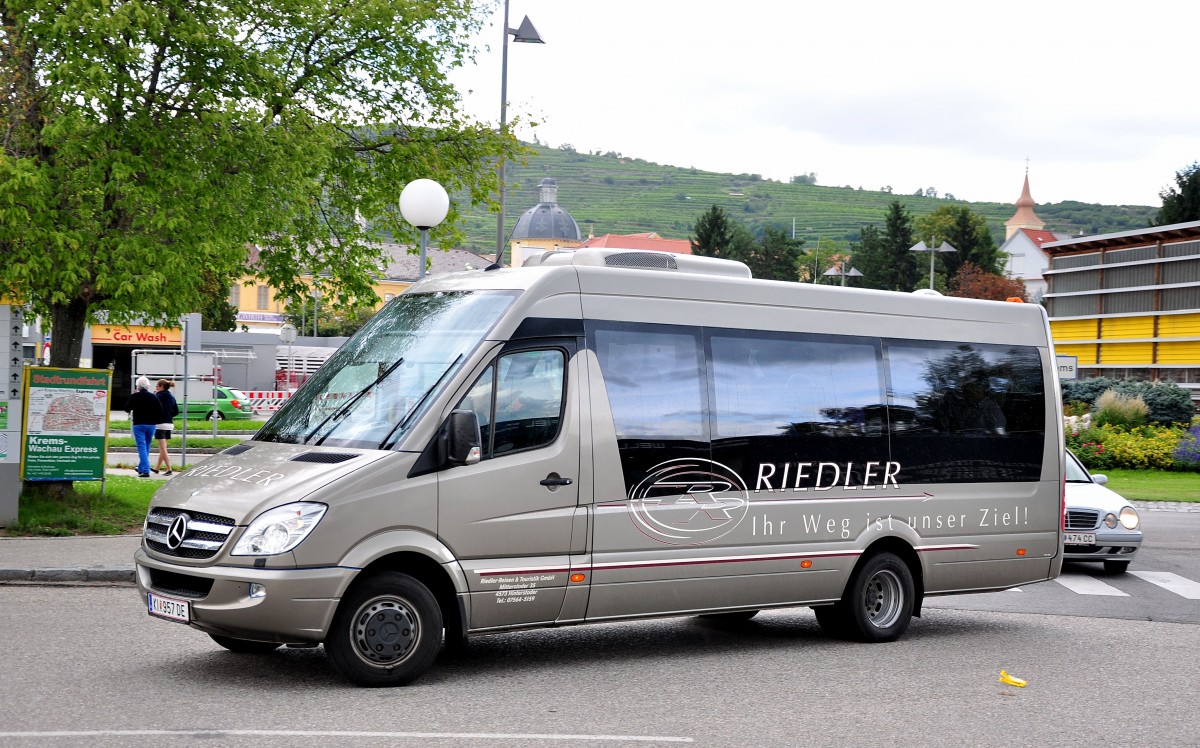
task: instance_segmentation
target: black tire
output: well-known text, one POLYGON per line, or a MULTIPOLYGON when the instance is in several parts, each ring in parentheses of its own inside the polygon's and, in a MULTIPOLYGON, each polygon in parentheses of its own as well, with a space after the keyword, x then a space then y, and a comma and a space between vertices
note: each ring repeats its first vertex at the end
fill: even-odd
POLYGON ((442 641, 443 617, 435 597, 424 584, 409 575, 397 572, 384 572, 367 579, 355 586, 339 605, 325 644, 328 656, 342 675, 357 685, 369 687, 401 686, 412 682, 431 667, 438 653, 442 641))
POLYGON ((275 642, 266 642, 240 639, 213 634, 209 634, 211 639, 220 646, 232 652, 240 654, 267 654, 279 648, 282 644, 275 642))
POLYGON ((224 419, 223 415, 219 410, 214 410, 208 412, 205 417, 205 420, 211 421, 215 420, 219 421, 224 419))
POLYGON ((891 553, 881 552, 864 561, 851 577, 842 601, 838 605, 844 609, 848 637, 860 641, 874 643, 895 641, 902 635, 910 624, 915 601, 915 589, 911 571, 903 561, 891 553))
POLYGON ((759 610, 745 610, 743 611, 737 611, 718 613, 699 614, 699 618, 718 623, 742 623, 750 620, 758 614, 759 610))
POLYGON ((1106 573, 1113 574, 1118 574, 1125 573, 1130 565, 1130 561, 1116 560, 1105 560, 1103 563, 1103 567, 1106 573))

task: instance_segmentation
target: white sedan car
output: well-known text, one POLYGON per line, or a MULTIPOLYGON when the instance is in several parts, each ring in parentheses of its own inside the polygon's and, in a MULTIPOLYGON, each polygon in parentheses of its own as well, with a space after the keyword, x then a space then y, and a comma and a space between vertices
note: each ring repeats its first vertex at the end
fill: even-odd
POLYGON ((1107 572, 1118 573, 1125 572, 1142 542, 1139 513, 1125 498, 1105 487, 1108 478, 1102 474, 1091 475, 1071 452, 1066 451, 1066 462, 1064 559, 1071 561, 1102 561, 1107 572))

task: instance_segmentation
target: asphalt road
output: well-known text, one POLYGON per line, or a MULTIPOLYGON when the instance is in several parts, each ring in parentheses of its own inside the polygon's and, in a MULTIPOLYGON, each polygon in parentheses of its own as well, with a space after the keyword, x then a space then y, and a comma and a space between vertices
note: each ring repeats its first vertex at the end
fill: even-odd
POLYGON ((1007 592, 934 598, 926 602, 927 608, 940 608, 1035 613, 1200 624, 1200 513, 1142 511, 1141 516, 1145 539, 1126 574, 1106 574, 1101 563, 1067 562, 1059 579, 1007 592))
MULTIPOLYGON (((686 618, 479 636, 459 658, 443 658, 431 672, 408 688, 371 690, 348 687, 319 650, 282 650, 266 656, 241 656, 222 650, 197 631, 148 617, 137 593, 127 587, 0 586, 0 631, 5 633, 0 720, 1 746, 393 746, 397 747, 698 746, 1066 746, 1187 746, 1195 743, 1195 683, 1200 654, 1200 602, 1133 574, 1105 575, 1097 564, 1074 564, 1062 579, 1089 579, 1125 594, 1091 594, 1057 580, 1011 592, 933 599, 902 640, 888 645, 862 645, 825 639, 808 609, 764 612, 738 628, 686 618), (1001 669, 1028 682, 1024 689, 1000 683, 1001 669)), ((1200 514, 1152 513, 1145 515, 1147 543, 1131 570, 1200 582, 1200 514)))
POLYGON ((1038 745, 1175 746, 1196 744, 1195 698, 1200 648, 1200 580, 1200 513, 1143 513, 1148 542, 1126 575, 1106 575, 1099 565, 1069 565, 1062 579, 1010 592, 933 599, 902 641, 883 646, 827 640, 807 609, 766 612, 738 627, 685 618, 573 627, 474 638, 464 656, 441 659, 431 672, 408 688, 369 690, 351 687, 334 671, 321 650, 282 650, 266 656, 235 656, 192 629, 148 617, 136 591, 126 586, 0 586, 0 623, 5 653, 0 659, 0 746, 401 746, 713 746, 1038 745), (1024 689, 1000 683, 1001 669, 1029 682, 1024 689), (1164 588, 1165 574, 1183 581, 1164 588))
POLYGON ((193 629, 149 619, 129 588, 63 588, 0 586, 0 627, 5 633, 0 744, 19 746, 74 745, 103 746, 617 746, 1072 745, 1098 741, 1106 745, 1186 745, 1195 743, 1194 687, 1200 644, 1196 626, 1168 623, 940 609, 915 622, 905 639, 889 645, 852 644, 824 639, 807 609, 766 613, 737 629, 688 618, 543 630, 477 638, 462 658, 442 661, 430 674, 408 688, 368 690, 347 686, 319 650, 286 650, 262 657, 228 654, 193 629), (1001 668, 1029 682, 1024 689, 999 683, 1001 668))

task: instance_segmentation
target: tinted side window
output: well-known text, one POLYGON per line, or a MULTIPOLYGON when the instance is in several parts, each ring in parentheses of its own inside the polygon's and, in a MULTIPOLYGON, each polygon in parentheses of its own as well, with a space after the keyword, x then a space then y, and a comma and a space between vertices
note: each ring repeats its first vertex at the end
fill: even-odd
POLYGON ((551 444, 557 436, 561 422, 566 354, 557 349, 514 352, 501 357, 483 373, 457 407, 475 411, 480 421, 484 459, 551 444))
POLYGON ((873 487, 885 484, 889 452, 885 429, 886 413, 879 341, 864 338, 721 330, 709 333, 712 367, 713 421, 712 459, 738 473, 754 490, 787 491, 829 490, 832 486, 873 487))
POLYGON ((890 388, 888 397, 894 460, 901 462, 901 482, 966 482, 1038 480, 1044 439, 1045 396, 1039 353, 1034 347, 932 342, 892 341, 886 343, 890 388))
POLYGON ((711 340, 715 406, 713 420, 714 437, 812 435, 835 437, 881 435, 884 423, 883 391, 877 344, 865 340, 819 336, 788 336, 770 337, 713 332, 711 340))
POLYGON ((594 348, 602 370, 618 438, 655 436, 699 439, 704 436, 702 387, 703 371, 698 335, 694 332, 663 326, 642 326, 637 329, 599 329, 594 332, 594 348))

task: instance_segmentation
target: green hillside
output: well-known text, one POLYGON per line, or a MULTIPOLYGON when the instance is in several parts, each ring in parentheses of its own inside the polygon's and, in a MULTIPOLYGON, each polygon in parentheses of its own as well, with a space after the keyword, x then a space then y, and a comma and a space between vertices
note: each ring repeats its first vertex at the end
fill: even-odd
MULTIPOLYGON (((614 154, 592 155, 535 145, 527 164, 509 163, 506 199, 506 239, 519 216, 538 202, 537 184, 547 176, 558 184, 558 203, 576 219, 584 235, 624 234, 654 231, 666 238, 688 238, 697 217, 715 203, 756 231, 769 224, 796 229, 796 236, 805 239, 808 247, 829 242, 841 245, 856 238, 862 224, 882 223, 887 204, 897 198, 917 217, 946 204, 964 204, 987 218, 998 243, 1004 239, 1004 223, 1016 211, 1012 203, 979 203, 887 193, 866 189, 787 184, 748 174, 723 174, 662 165, 614 154)), ((1038 204, 1035 209, 1049 230, 1088 234, 1107 233, 1147 227, 1158 210, 1153 206, 1108 206, 1067 201, 1055 204, 1038 204)), ((488 254, 495 250, 496 218, 482 206, 467 206, 461 195, 454 200, 463 210, 461 225, 466 235, 463 248, 488 254)), ((1014 200, 1019 193, 1020 182, 1014 177, 1014 200)))

